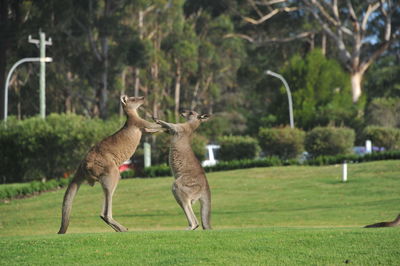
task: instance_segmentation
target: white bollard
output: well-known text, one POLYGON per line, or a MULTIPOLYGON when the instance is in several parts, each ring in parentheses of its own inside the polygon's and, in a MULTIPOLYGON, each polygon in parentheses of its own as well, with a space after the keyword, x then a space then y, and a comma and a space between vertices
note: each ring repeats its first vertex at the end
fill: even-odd
POLYGON ((150 167, 151 165, 151 145, 149 143, 145 142, 144 143, 144 167, 147 168, 145 167, 150 167))
POLYGON ((348 162, 344 161, 342 167, 342 182, 347 182, 347 163, 348 162))
POLYGON ((366 147, 366 153, 372 153, 372 144, 371 140, 366 140, 366 145, 365 143, 366 147))

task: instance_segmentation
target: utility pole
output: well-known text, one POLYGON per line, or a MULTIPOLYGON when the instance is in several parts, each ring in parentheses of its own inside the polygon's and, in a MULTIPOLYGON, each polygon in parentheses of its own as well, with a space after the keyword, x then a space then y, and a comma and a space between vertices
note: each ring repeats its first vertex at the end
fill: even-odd
POLYGON ((44 120, 46 112, 45 93, 45 67, 46 59, 45 61, 46 55, 46 45, 52 45, 52 41, 51 37, 47 42, 46 39, 45 33, 40 30, 39 31, 39 40, 35 39, 32 39, 31 35, 29 35, 28 42, 36 45, 40 50, 40 103, 40 115, 44 120))

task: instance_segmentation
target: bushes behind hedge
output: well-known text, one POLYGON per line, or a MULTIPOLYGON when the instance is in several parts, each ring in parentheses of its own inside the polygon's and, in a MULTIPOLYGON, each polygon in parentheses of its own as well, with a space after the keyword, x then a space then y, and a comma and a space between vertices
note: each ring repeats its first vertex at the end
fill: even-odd
POLYGON ((247 136, 224 136, 217 139, 220 146, 219 153, 219 160, 223 161, 227 161, 245 159, 252 159, 258 156, 260 149, 257 139, 247 136))
POLYGON ((295 158, 304 151, 304 143, 305 133, 303 130, 294 128, 285 127, 283 128, 260 128, 258 138, 260 145, 266 155, 271 156, 277 156, 283 159, 290 159, 295 158))
POLYGON ((367 140, 371 140, 374 146, 383 147, 387 150, 396 150, 400 149, 400 129, 396 128, 385 127, 375 126, 369 126, 364 129, 362 134, 364 139, 367 140))
MULTIPOLYGON (((15 197, 24 196, 38 192, 42 192, 48 190, 58 187, 64 187, 69 183, 69 179, 62 179, 58 180, 54 180, 44 183, 34 181, 30 183, 6 185, 0 186, 0 199, 14 198, 15 197)), ((284 166, 291 165, 302 165, 298 160, 282 160, 276 157, 269 157, 262 159, 251 159, 237 160, 225 162, 220 162, 216 165, 211 167, 205 167, 206 172, 222 171, 227 170, 242 169, 256 167, 284 166)), ((304 165, 321 165, 340 164, 346 161, 355 162, 363 162, 381 160, 389 160, 400 159, 400 151, 391 151, 387 152, 381 152, 368 154, 363 156, 353 155, 321 156, 310 160, 304 161, 304 165)), ((140 175, 140 177, 153 177, 172 176, 169 166, 164 164, 145 168, 144 174, 140 175)), ((125 179, 133 177, 136 173, 132 171, 127 171, 126 174, 122 173, 125 179)))
POLYGON ((305 142, 305 146, 306 150, 310 153, 313 158, 324 155, 334 155, 347 154, 351 153, 352 149, 355 139, 355 133, 353 129, 347 128, 325 127, 317 127, 310 131, 306 135, 305 142))
POLYGON ((116 120, 104 121, 97 119, 88 119, 84 117, 72 114, 51 114, 44 120, 38 117, 35 117, 19 121, 11 119, 7 124, 7 127, 1 126, 0 129, 0 162, 0 180, 7 183, 21 182, 33 180, 39 180, 43 178, 54 178, 63 176, 65 172, 73 172, 79 162, 90 148, 92 146, 102 138, 118 130, 121 126, 122 122, 116 120))
MULTIPOLYGON (((311 165, 320 166, 325 165, 340 164, 345 161, 352 162, 364 162, 382 160, 391 160, 400 159, 400 151, 391 151, 387 152, 378 152, 364 155, 344 154, 329 156, 319 156, 315 158, 301 162, 297 160, 284 160, 277 157, 268 157, 260 159, 247 159, 227 161, 221 161, 215 166, 204 167, 205 172, 211 172, 258 167, 284 166, 295 165, 311 165)), ((162 165, 147 167, 145 171, 140 177, 150 177, 173 176, 168 165, 164 164, 162 165)))

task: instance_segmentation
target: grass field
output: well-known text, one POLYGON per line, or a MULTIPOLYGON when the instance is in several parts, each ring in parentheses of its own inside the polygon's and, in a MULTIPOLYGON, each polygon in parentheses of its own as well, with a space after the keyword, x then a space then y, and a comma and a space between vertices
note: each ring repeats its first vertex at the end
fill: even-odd
MULTIPOLYGON (((310 265, 336 265, 349 263, 356 265, 398 265, 400 258, 400 228, 365 229, 361 227, 367 224, 394 219, 400 211, 400 161, 382 161, 349 165, 348 183, 341 183, 341 166, 308 167, 300 166, 246 169, 208 174, 213 200, 212 231, 182 232, 187 225, 185 217, 173 198, 170 189, 173 178, 134 179, 121 181, 114 196, 114 218, 131 230, 127 233, 116 233, 99 218, 102 202, 101 186, 82 186, 74 202, 70 226, 66 235, 56 235, 60 221, 60 210, 64 190, 57 191, 22 200, 14 200, 8 203, 0 203, 0 265, 91 264, 102 264, 169 265, 173 264, 190 265, 200 264, 217 265, 291 265, 295 264, 310 265)), ((197 202, 195 212, 199 210, 197 202)))

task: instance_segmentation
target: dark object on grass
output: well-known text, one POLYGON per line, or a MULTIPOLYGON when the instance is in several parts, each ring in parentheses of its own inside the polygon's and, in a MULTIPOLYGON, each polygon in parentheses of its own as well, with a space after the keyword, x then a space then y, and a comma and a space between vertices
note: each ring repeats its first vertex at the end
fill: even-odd
POLYGON ((388 222, 381 222, 369 225, 367 225, 363 228, 368 228, 385 227, 392 227, 400 225, 400 213, 395 220, 388 222))

